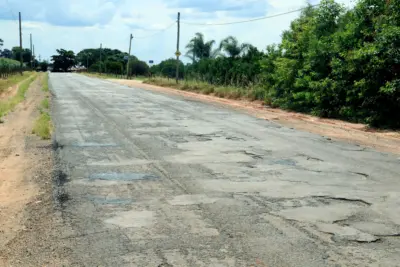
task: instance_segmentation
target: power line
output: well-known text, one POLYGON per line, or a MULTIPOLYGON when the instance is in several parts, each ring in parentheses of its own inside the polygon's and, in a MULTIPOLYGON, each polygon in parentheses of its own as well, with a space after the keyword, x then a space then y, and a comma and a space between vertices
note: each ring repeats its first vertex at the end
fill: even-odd
POLYGON ((182 24, 191 25, 213 26, 229 25, 234 24, 238 24, 245 23, 262 20, 268 19, 285 15, 301 11, 307 8, 311 7, 315 7, 321 5, 319 4, 315 4, 317 5, 312 5, 308 7, 306 7, 299 9, 295 10, 268 16, 250 19, 248 20, 237 21, 233 22, 217 23, 205 23, 187 22, 183 21, 181 22, 182 24))
POLYGON ((144 36, 140 36, 136 37, 136 36, 133 38, 138 39, 143 39, 152 37, 165 31, 169 29, 173 26, 174 26, 176 22, 173 22, 173 23, 166 27, 166 28, 159 30, 155 33, 150 35, 144 36))

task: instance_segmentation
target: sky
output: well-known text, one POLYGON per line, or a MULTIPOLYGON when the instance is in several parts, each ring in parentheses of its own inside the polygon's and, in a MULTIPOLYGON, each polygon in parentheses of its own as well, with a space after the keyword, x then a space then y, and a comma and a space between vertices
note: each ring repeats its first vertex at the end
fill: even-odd
MULTIPOLYGON (((299 12, 268 19, 253 22, 220 26, 206 26, 185 24, 184 22, 197 23, 215 23, 239 21, 293 11, 306 6, 307 0, 0 0, 0 38, 4 40, 4 49, 19 45, 18 20, 18 11, 22 14, 23 47, 29 48, 29 35, 32 34, 35 47, 35 54, 43 59, 48 59, 60 48, 72 50, 76 53, 86 48, 104 47, 118 49, 127 53, 129 46, 129 35, 133 33, 132 48, 132 54, 145 61, 153 60, 157 63, 164 59, 173 57, 176 50, 177 28, 177 12, 181 12, 181 21, 180 50, 184 55, 186 45, 196 32, 202 32, 207 40, 213 39, 218 43, 224 38, 230 35, 236 36, 240 42, 251 43, 263 51, 268 44, 280 43, 282 32, 289 28, 290 22, 299 16, 299 12)), ((335 0, 347 7, 354 6, 354 0, 335 0)), ((321 0, 308 0, 312 4, 318 4, 321 0)))

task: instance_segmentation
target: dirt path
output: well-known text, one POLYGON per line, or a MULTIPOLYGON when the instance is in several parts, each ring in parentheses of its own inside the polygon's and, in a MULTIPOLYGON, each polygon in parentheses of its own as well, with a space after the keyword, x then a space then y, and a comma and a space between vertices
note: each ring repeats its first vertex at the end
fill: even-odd
POLYGON ((351 123, 339 120, 318 118, 318 117, 266 107, 259 101, 252 102, 244 100, 237 100, 225 99, 209 95, 205 95, 152 85, 142 83, 141 81, 133 80, 109 79, 110 81, 129 86, 142 88, 170 94, 174 94, 197 99, 201 101, 212 102, 229 106, 234 108, 239 109, 259 118, 272 121, 297 129, 321 135, 328 137, 342 140, 373 148, 380 151, 400 154, 400 132, 370 129, 366 125, 362 124, 351 123))
MULTIPOLYGON (((4 123, 0 124, 0 227, 0 250, 13 239, 22 231, 26 230, 24 226, 26 219, 24 211, 28 205, 36 204, 36 197, 40 194, 40 189, 36 181, 38 168, 49 168, 49 163, 51 160, 48 153, 43 153, 37 150, 36 144, 44 144, 31 134, 34 121, 39 113, 37 108, 44 97, 44 92, 41 91, 41 81, 39 77, 31 85, 27 92, 25 101, 17 105, 15 111, 3 117, 4 123)), ((4 261, 0 255, 0 266, 7 266, 4 261)))

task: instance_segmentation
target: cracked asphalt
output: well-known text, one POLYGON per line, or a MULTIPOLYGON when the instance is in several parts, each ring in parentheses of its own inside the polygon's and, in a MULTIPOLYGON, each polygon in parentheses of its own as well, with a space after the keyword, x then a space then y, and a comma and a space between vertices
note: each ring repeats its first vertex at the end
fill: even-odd
POLYGON ((53 95, 52 114, 55 127, 55 139, 59 168, 54 187, 54 194, 62 221, 59 238, 64 241, 64 252, 71 266, 285 266, 400 266, 400 159, 395 155, 381 153, 359 146, 288 128, 217 105, 115 84, 111 82, 76 74, 54 73, 50 75, 50 87, 53 95))

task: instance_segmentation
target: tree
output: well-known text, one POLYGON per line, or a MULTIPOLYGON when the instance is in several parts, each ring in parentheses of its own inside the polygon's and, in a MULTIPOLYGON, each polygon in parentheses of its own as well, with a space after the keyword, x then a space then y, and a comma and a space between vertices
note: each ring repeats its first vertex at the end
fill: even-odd
POLYGON ((222 40, 220 44, 219 49, 225 52, 228 56, 232 58, 236 58, 245 53, 250 46, 250 45, 245 43, 241 44, 240 45, 236 37, 230 36, 228 36, 228 37, 222 40))
POLYGON ((23 62, 25 63, 29 63, 31 59, 31 50, 29 49, 22 49, 22 51, 20 47, 13 47, 12 50, 12 55, 14 60, 20 61, 21 50, 22 52, 23 62))
POLYGON ((130 61, 129 70, 129 76, 133 76, 131 75, 138 76, 146 76, 149 74, 150 70, 150 69, 146 62, 137 60, 132 60, 130 61))
POLYGON ((12 51, 8 49, 5 49, 0 52, 0 57, 11 59, 13 58, 13 56, 12 51))
POLYGON ((45 60, 41 62, 38 64, 38 65, 41 71, 46 72, 48 69, 49 63, 45 60))
POLYGON ((187 51, 186 53, 186 57, 190 58, 194 62, 198 59, 200 60, 206 58, 213 58, 217 56, 219 52, 219 49, 212 50, 214 45, 216 41, 212 40, 205 42, 204 40, 204 36, 203 34, 198 32, 194 38, 192 38, 186 46, 187 51))
POLYGON ((75 66, 76 62, 75 61, 75 56, 74 52, 70 50, 68 51, 64 49, 58 49, 56 50, 58 54, 59 55, 54 55, 52 56, 53 66, 53 71, 58 72, 67 72, 71 67, 75 66))
MULTIPOLYGON (((152 66, 151 71, 151 73, 158 75, 161 75, 165 77, 171 78, 175 78, 176 74, 176 67, 177 63, 176 59, 171 58, 160 62, 160 64, 152 66)), ((184 65, 180 60, 179 65, 179 77, 182 78, 184 77, 184 73, 185 67, 184 69, 184 65)))

